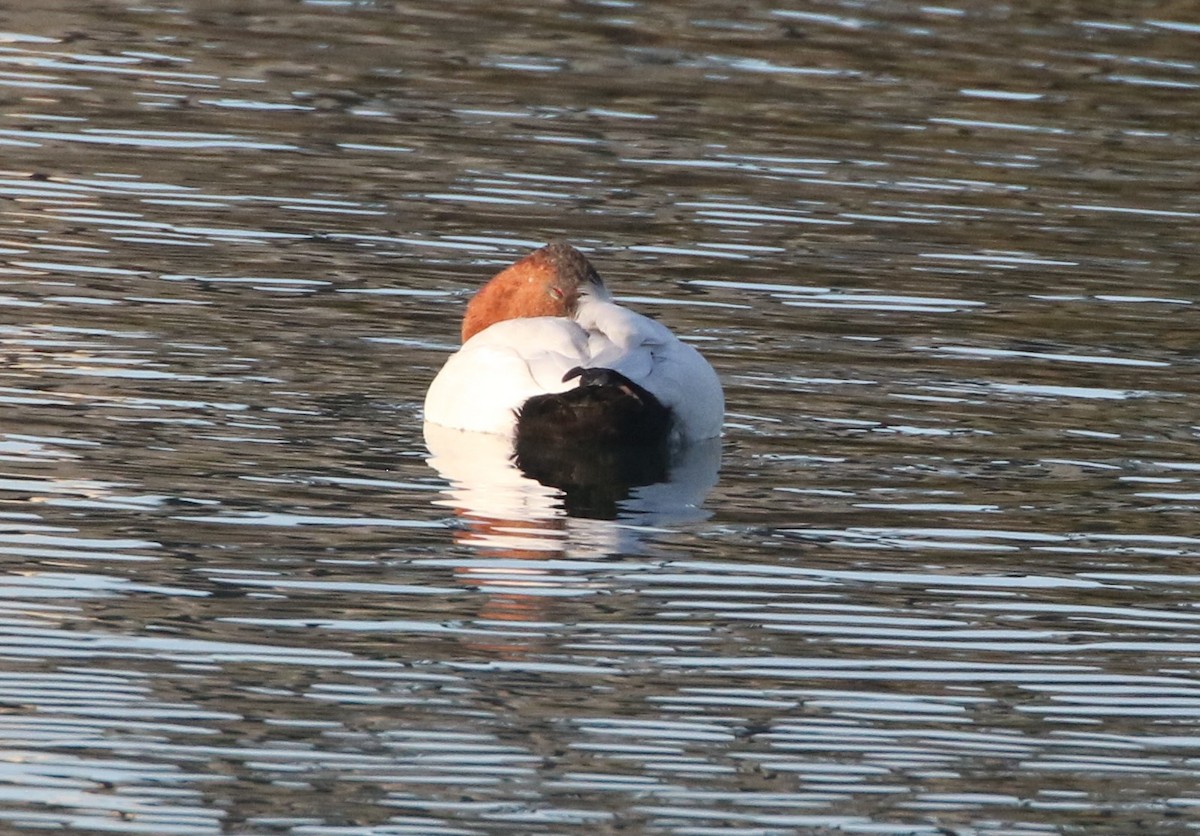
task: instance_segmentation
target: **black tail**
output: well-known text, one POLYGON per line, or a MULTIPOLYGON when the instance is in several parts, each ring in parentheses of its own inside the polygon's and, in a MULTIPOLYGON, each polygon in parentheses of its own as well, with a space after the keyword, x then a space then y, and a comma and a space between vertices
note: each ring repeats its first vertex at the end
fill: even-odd
POLYGON ((531 445, 607 447, 626 446, 656 446, 665 444, 672 420, 671 411, 646 390, 618 372, 608 369, 584 369, 576 366, 563 377, 564 381, 580 377, 580 386, 565 392, 536 396, 526 401, 518 411, 515 445, 518 452, 531 445))
POLYGON ((648 391, 613 370, 574 368, 563 379, 581 378, 581 386, 563 393, 537 396, 528 400, 518 412, 514 456, 516 464, 528 477, 563 491, 566 510, 570 515, 608 519, 617 518, 620 502, 629 496, 631 488, 665 481, 668 473, 668 436, 673 415, 648 391))

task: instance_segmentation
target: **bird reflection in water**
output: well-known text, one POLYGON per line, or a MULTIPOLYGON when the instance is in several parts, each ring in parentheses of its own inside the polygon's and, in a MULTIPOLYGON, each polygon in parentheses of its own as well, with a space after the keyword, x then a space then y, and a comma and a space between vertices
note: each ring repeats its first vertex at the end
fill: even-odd
MULTIPOLYGON (((721 451, 719 438, 691 444, 678 449, 654 446, 614 448, 525 444, 514 452, 512 440, 496 435, 459 431, 426 422, 423 432, 431 457, 426 461, 450 483, 439 503, 453 507, 456 514, 468 522, 486 519, 491 527, 525 526, 558 521, 553 530, 565 531, 573 520, 609 521, 613 524, 581 527, 603 530, 621 530, 633 525, 659 525, 700 521, 710 515, 700 506, 717 481, 721 451)), ((571 551, 571 543, 558 541, 560 553, 571 551)))
POLYGON ((568 516, 608 520, 617 520, 620 503, 628 499, 635 488, 668 481, 668 449, 665 442, 631 446, 590 445, 549 443, 537 443, 521 437, 516 444, 512 462, 524 475, 547 487, 561 490, 563 509, 568 516))
MULTIPOLYGON (((452 430, 426 422, 425 439, 431 454, 427 461, 449 484, 435 503, 452 508, 461 524, 454 533, 455 543, 473 548, 479 559, 461 564, 456 570, 459 581, 489 595, 479 618, 512 622, 545 620, 555 598, 594 594, 606 586, 593 561, 624 555, 643 555, 653 547, 642 540, 669 527, 704 521, 710 514, 701 504, 717 481, 721 451, 720 439, 692 444, 677 450, 633 448, 606 451, 547 447, 514 451, 512 441, 501 436, 452 430)), ((525 648, 505 647, 496 651, 523 652, 525 648)))

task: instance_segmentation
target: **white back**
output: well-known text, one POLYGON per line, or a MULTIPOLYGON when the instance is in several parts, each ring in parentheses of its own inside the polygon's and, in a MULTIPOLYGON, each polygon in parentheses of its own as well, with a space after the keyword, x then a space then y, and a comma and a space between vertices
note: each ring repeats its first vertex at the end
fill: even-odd
POLYGON ((648 390, 675 414, 674 441, 688 442, 720 436, 724 407, 723 393, 716 373, 698 351, 676 338, 665 326, 608 300, 586 292, 581 296, 575 318, 543 317, 503 320, 474 335, 445 364, 428 391, 425 403, 425 420, 445 427, 511 436, 515 427, 515 411, 531 396, 575 388, 577 380, 562 383, 562 376, 575 367, 613 369, 648 390))

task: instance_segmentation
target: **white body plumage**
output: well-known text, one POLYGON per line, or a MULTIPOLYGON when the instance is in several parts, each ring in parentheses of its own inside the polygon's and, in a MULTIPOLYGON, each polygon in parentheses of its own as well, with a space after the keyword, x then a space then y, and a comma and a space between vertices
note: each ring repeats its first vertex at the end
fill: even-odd
POLYGON ((500 320, 471 336, 459 350, 449 358, 429 388, 425 402, 425 419, 440 426, 507 436, 514 434, 517 410, 532 396, 566 391, 580 385, 577 378, 563 383, 563 376, 574 367, 612 369, 645 389, 672 411, 671 441, 680 444, 720 436, 724 407, 723 391, 715 371, 697 350, 677 338, 663 325, 613 302, 601 286, 582 290, 572 317, 540 316, 500 320))

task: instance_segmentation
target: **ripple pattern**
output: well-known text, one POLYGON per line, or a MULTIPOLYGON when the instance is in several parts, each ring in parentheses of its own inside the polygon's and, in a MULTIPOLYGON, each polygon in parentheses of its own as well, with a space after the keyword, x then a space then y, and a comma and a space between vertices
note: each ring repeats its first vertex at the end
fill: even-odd
POLYGON ((1196 239, 1197 27, 1181 4, 1038 5, 809 2, 770 4, 256 2, 242 9, 182 0, 168 4, 28 4, 5 12, 0 50, 0 648, 0 831, 210 835, 393 836, 400 834, 893 834, 897 836, 1194 833, 1200 817, 1200 613, 1196 608, 1200 473, 1194 328, 1196 239), (611 498, 611 513, 582 513, 567 494, 524 478, 494 444, 439 443, 420 429, 423 390, 454 345, 464 297, 494 271, 553 236, 586 249, 622 301, 661 319, 713 359, 730 404, 722 445, 674 461, 668 480, 611 498))

